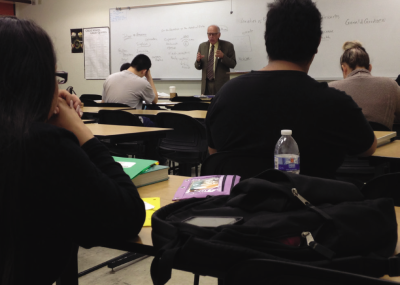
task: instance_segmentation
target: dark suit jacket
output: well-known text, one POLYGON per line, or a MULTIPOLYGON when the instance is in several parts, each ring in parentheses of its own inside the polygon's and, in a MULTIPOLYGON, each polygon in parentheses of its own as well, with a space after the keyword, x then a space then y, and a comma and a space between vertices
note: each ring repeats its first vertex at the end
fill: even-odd
MULTIPOLYGON (((233 44, 227 41, 219 40, 218 50, 221 50, 224 54, 223 58, 216 59, 215 74, 215 86, 216 92, 228 81, 230 76, 226 73, 230 71, 230 68, 234 68, 236 65, 236 60, 234 48, 233 44)), ((208 41, 200 44, 199 47, 198 52, 206 56, 200 60, 200 62, 195 61, 195 68, 202 71, 202 75, 201 94, 204 94, 206 86, 207 72, 208 56, 210 44, 208 41)))

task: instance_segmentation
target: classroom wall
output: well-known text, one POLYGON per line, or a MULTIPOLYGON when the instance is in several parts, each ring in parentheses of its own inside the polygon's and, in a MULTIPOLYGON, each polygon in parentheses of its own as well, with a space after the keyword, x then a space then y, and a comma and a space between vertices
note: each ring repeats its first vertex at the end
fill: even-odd
MULTIPOLYGON (((67 71, 69 74, 68 82, 65 86, 73 86, 78 95, 83 94, 101 94, 104 80, 84 80, 84 57, 83 53, 75 54, 71 53, 70 29, 109 26, 109 8, 161 4, 183 2, 191 2, 192 0, 96 0, 37 0, 37 5, 20 4, 16 4, 16 13, 17 17, 33 20, 46 30, 53 40, 57 56, 57 69, 67 71)), ((200 94, 200 81, 155 81, 157 91, 162 92, 169 93, 169 86, 173 85, 176 86, 178 95, 185 96, 196 95, 200 94)), ((204 40, 207 41, 206 31, 204 31, 204 40)), ((149 18, 149 22, 157 20, 149 18)), ((139 24, 144 25, 147 23, 140 23, 139 24)), ((192 59, 194 64, 195 58, 192 59)))

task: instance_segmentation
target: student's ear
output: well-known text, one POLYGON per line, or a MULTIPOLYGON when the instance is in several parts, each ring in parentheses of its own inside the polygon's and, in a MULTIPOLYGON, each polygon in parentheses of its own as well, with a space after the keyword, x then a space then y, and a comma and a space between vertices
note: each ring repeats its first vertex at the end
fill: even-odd
POLYGON ((348 70, 348 66, 344 64, 341 65, 341 66, 343 74, 343 78, 346 78, 348 70))
POLYGON ((369 64, 369 68, 368 69, 370 73, 372 69, 372 66, 373 65, 369 64))

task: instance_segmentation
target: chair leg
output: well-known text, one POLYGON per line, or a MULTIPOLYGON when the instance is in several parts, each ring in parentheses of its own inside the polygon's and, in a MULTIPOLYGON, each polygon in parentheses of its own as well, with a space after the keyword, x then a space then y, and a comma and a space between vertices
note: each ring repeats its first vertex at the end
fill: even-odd
POLYGON ((194 285, 199 285, 199 277, 201 277, 197 274, 195 274, 194 277, 194 285))

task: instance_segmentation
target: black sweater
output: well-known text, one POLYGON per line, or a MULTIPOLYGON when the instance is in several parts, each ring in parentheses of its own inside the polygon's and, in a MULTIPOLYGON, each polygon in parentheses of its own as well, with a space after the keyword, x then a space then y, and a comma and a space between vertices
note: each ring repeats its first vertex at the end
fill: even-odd
POLYGON ((17 260, 20 284, 52 284, 60 275, 65 266, 74 244, 88 248, 101 245, 107 242, 129 239, 136 236, 142 227, 145 217, 144 204, 131 180, 124 172, 120 164, 115 162, 106 148, 95 138, 91 139, 81 147, 75 135, 66 130, 42 123, 35 123, 30 132, 33 139, 28 147, 27 156, 24 160, 26 174, 21 172, 21 204, 23 211, 23 217, 22 234, 18 240, 19 249, 24 259, 17 260))

